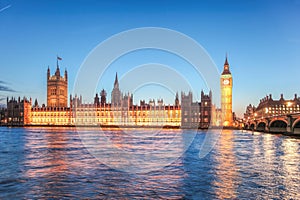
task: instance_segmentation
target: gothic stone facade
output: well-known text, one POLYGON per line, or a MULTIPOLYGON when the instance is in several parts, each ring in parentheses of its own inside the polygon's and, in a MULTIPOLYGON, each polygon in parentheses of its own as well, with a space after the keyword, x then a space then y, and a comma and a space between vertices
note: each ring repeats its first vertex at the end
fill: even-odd
POLYGON ((140 105, 133 105, 133 95, 129 93, 123 95, 120 90, 117 74, 115 78, 113 90, 111 94, 112 101, 110 103, 106 101, 107 92, 103 89, 100 93, 95 95, 94 102, 90 103, 82 103, 82 97, 75 95, 74 97, 70 96, 70 104, 69 108, 67 104, 68 79, 66 70, 63 78, 60 74, 59 66, 57 65, 56 73, 52 76, 50 74, 50 69, 47 70, 47 105, 38 106, 37 99, 32 107, 31 99, 29 102, 26 98, 17 101, 13 99, 7 102, 7 108, 5 111, 5 119, 0 119, 8 125, 59 125, 64 126, 71 125, 94 126, 124 126, 157 127, 164 127, 203 128, 208 128, 211 122, 212 102, 212 98, 211 91, 208 96, 201 92, 201 102, 193 102, 192 93, 185 94, 181 93, 181 106, 177 92, 173 105, 164 105, 162 98, 156 101, 152 99, 147 104, 144 100, 140 101, 140 105))

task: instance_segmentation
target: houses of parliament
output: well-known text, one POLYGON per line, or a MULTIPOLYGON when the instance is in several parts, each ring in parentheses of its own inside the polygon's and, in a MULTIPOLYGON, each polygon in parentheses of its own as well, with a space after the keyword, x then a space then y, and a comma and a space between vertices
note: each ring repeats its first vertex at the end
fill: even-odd
POLYGON ((14 126, 78 126, 137 127, 169 127, 192 128, 207 128, 215 126, 233 126, 232 99, 232 76, 229 67, 228 61, 226 56, 223 72, 220 78, 221 90, 221 108, 217 108, 212 102, 212 91, 205 95, 202 90, 200 102, 194 102, 192 92, 187 93, 181 92, 180 99, 178 92, 174 97, 174 104, 170 105, 165 105, 162 98, 156 101, 152 99, 147 102, 141 99, 139 105, 133 105, 133 94, 128 93, 123 94, 120 90, 117 72, 116 74, 111 95, 111 102, 107 102, 107 91, 103 90, 96 94, 93 101, 89 103, 82 103, 82 96, 68 96, 68 75, 66 69, 62 77, 58 63, 54 74, 52 76, 49 66, 47 70, 47 105, 39 105, 36 99, 33 103, 32 99, 22 98, 7 98, 7 107, 0 112, 1 125, 14 126))

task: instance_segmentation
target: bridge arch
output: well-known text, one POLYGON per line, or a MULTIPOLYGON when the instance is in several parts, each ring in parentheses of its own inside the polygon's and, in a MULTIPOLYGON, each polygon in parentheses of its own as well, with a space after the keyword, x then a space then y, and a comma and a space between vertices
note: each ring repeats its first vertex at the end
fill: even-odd
POLYGON ((286 119, 282 118, 277 118, 273 119, 271 122, 270 120, 269 127, 270 132, 285 132, 287 131, 287 127, 288 123, 286 119))
POLYGON ((250 130, 255 130, 256 128, 256 124, 255 123, 251 123, 249 127, 250 130))
POLYGON ((286 119, 282 117, 276 117, 274 118, 269 122, 269 126, 271 126, 272 123, 276 121, 282 121, 286 123, 287 125, 288 123, 287 119, 286 119))
POLYGON ((256 127, 256 130, 259 131, 265 131, 266 129, 267 123, 265 121, 262 121, 258 122, 258 123, 256 127))
POLYGON ((293 133, 295 133, 300 134, 300 116, 299 118, 295 120, 292 126, 293 133))

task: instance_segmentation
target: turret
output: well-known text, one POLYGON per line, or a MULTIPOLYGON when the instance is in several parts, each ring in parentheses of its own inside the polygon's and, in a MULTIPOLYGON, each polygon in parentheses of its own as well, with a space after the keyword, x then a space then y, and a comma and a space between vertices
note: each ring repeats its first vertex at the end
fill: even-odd
POLYGON ((175 102, 175 106, 179 106, 179 99, 178 92, 176 92, 175 102))
POLYGON ((36 98, 35 100, 33 108, 34 107, 38 107, 38 102, 36 98))
POLYGON ((58 64, 57 66, 57 69, 56 70, 55 75, 58 79, 60 76, 60 70, 58 64))
POLYGON ((66 68, 64 74, 65 81, 69 80, 68 79, 68 76, 66 68))
POLYGON ((96 94, 94 100, 94 104, 98 106, 100 102, 99 101, 99 97, 97 93, 96 94))
POLYGON ((48 65, 47 76, 47 81, 50 77, 50 69, 48 65))
POLYGON ((72 94, 70 94, 70 106, 72 109, 73 105, 73 101, 72 94))
POLYGON ((99 101, 101 101, 101 105, 107 104, 106 103, 106 96, 107 94, 105 90, 103 89, 100 94, 101 98, 100 96, 101 100, 99 101))

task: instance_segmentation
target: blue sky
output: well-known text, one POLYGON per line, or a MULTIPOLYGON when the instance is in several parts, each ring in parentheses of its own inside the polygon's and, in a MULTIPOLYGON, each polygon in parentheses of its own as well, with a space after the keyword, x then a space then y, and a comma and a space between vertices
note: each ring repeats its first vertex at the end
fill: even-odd
MULTIPOLYGON (((130 29, 144 27, 161 27, 176 30, 196 40, 208 53, 220 71, 223 67, 226 51, 228 55, 234 82, 233 97, 234 111, 241 115, 244 111, 247 104, 251 103, 257 105, 260 98, 270 93, 277 99, 282 92, 286 98, 291 99, 296 92, 300 95, 299 87, 300 83, 300 0, 263 1, 255 0, 248 1, 232 0, 182 1, 80 1, 73 0, 56 1, 18 1, 0 0, 0 38, 1 42, 0 53, 0 99, 10 96, 24 96, 38 98, 39 103, 46 103, 46 72, 48 64, 53 73, 56 66, 56 54, 63 58, 60 64, 62 69, 67 68, 69 76, 69 91, 72 91, 73 84, 80 66, 88 54, 100 43, 113 35, 130 29)), ((119 76, 123 76, 129 68, 145 63, 156 62, 172 66, 179 71, 185 65, 179 59, 165 53, 144 51, 120 60, 116 62, 119 66, 110 70, 105 81, 100 83, 99 89, 104 87, 108 92, 109 97, 112 88, 115 71, 119 69, 119 76)), ((158 94, 140 90, 135 96, 136 103, 141 98, 148 100, 152 95, 155 99, 164 98, 166 103, 173 103, 173 96, 158 89, 158 94)), ((200 89, 209 90, 197 82, 191 73, 189 78, 194 85, 199 88, 198 94, 194 94, 196 100, 199 100, 200 89)), ((93 100, 87 97, 86 101, 93 100)), ((120 85, 121 89, 127 90, 120 85)))

